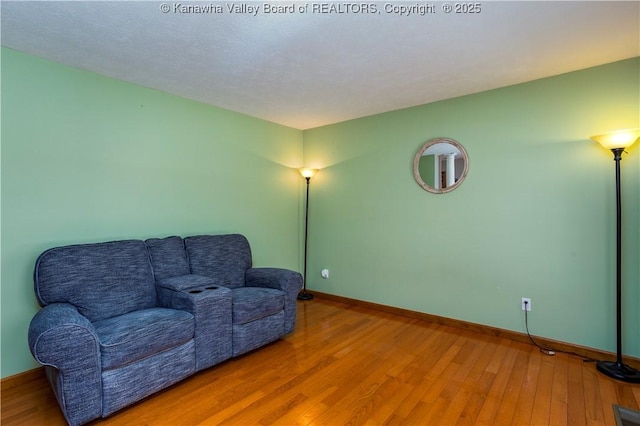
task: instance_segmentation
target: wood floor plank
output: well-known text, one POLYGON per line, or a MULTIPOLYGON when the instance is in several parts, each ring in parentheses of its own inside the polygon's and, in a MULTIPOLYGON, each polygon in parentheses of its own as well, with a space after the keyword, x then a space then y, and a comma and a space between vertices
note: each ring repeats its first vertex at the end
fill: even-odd
POLYGON ((537 383, 536 394, 534 400, 531 422, 532 425, 545 425, 549 424, 549 420, 551 404, 553 381, 556 357, 546 357, 541 360, 540 371, 537 383))
POLYGON ((487 395, 481 410, 478 416, 477 422, 481 424, 494 424, 494 419, 501 402, 510 377, 517 354, 517 351, 510 347, 512 342, 506 341, 502 341, 511 350, 507 350, 500 366, 497 371, 491 387, 488 391, 487 395))
POLYGON ((624 385, 622 382, 615 382, 616 394, 616 398, 621 406, 631 408, 636 404, 636 402, 632 388, 632 387, 624 385))
POLYGON ((456 373, 456 365, 450 362, 458 353, 461 349, 460 336, 441 334, 439 339, 435 340, 433 348, 428 348, 423 363, 418 356, 415 364, 421 364, 421 369, 411 372, 411 377, 416 379, 406 382, 415 387, 415 392, 405 399, 398 408, 397 412, 403 419, 403 423, 413 424, 417 421, 424 421, 425 416, 431 417, 437 414, 437 408, 431 408, 431 403, 437 399, 439 394, 446 385, 447 379, 456 373))
POLYGON ((371 416, 362 424, 375 425, 381 425, 386 424, 392 421, 395 414, 395 409, 408 394, 414 390, 412 386, 406 384, 401 382, 397 379, 392 377, 388 377, 387 382, 378 389, 379 397, 378 407, 374 409, 371 416))
POLYGON ((486 347, 476 364, 479 376, 474 382, 473 375, 471 381, 465 382, 464 385, 469 391, 469 395, 464 406, 460 412, 455 424, 460 425, 469 425, 474 424, 484 402, 495 377, 495 373, 489 371, 488 368, 491 360, 502 356, 501 353, 496 351, 497 345, 491 343, 487 343, 486 347))
POLYGON ((585 412, 586 424, 592 426, 597 426, 604 425, 605 421, 599 388, 598 377, 598 372, 593 368, 584 368, 584 361, 583 363, 582 373, 583 379, 583 389, 585 412))
POLYGON ((613 380, 600 374, 597 378, 599 387, 602 407, 602 411, 604 416, 604 423, 608 425, 615 425, 616 423, 614 413, 612 407, 613 401, 617 401, 616 386, 613 380))
POLYGON ((456 373, 451 383, 451 388, 447 390, 447 394, 451 394, 451 402, 440 419, 440 423, 445 424, 455 424, 461 416, 473 394, 481 377, 489 361, 492 352, 486 350, 487 346, 487 342, 470 339, 466 342, 461 352, 466 354, 465 358, 456 357, 455 361, 468 368, 460 368, 456 373))
POLYGON ((567 404, 567 421, 569 425, 586 425, 587 423, 584 386, 582 368, 582 361, 576 357, 568 357, 567 388, 567 401, 572 401, 572 404, 567 404))
MULTIPOLYGON (((300 302, 296 331, 275 343, 201 372, 107 418, 94 421, 90 425, 187 425, 192 426, 215 425, 284 425, 445 425, 615 425, 613 403, 638 411, 640 404, 640 386, 616 381, 599 373, 594 364, 562 353, 547 357, 529 344, 418 319, 317 298, 312 301, 300 302)), ((65 421, 43 374, 27 374, 25 380, 2 389, 1 423, 6 426, 25 425, 64 425, 65 421)))
POLYGON ((556 358, 552 389, 550 413, 550 423, 559 426, 567 425, 568 419, 568 401, 567 397, 568 381, 568 368, 567 355, 563 354, 558 354, 553 358, 556 358))
POLYGON ((541 364, 541 359, 544 355, 535 348, 530 348, 528 360, 519 395, 515 407, 515 412, 513 418, 513 424, 520 425, 526 425, 530 424, 533 412, 533 408, 541 364))
POLYGON ((508 379, 504 392, 494 418, 494 424, 507 425, 512 424, 513 418, 515 414, 516 405, 519 398, 523 383, 525 378, 529 357, 529 351, 525 350, 517 353, 510 376, 508 379))

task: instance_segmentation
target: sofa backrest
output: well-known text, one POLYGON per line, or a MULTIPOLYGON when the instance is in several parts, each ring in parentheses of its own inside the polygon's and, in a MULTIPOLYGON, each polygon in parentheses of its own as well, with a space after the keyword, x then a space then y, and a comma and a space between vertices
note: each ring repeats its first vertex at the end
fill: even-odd
POLYGON ((190 274, 190 270, 183 239, 177 236, 162 238, 153 238, 145 241, 149 254, 154 273, 155 279, 159 280, 181 276, 190 274))
POLYGON ((156 291, 148 253, 144 242, 140 240, 125 240, 112 242, 77 245, 53 248, 42 253, 37 260, 34 272, 34 285, 37 298, 42 306, 58 302, 69 303, 76 306, 79 311, 91 321, 95 321, 127 313, 133 311, 152 307, 157 305, 156 291))
POLYGON ((251 251, 248 241, 242 234, 229 234, 227 235, 214 235, 192 236, 184 239, 188 259, 191 273, 212 278, 217 285, 233 288, 244 286, 246 272, 252 265, 251 251))

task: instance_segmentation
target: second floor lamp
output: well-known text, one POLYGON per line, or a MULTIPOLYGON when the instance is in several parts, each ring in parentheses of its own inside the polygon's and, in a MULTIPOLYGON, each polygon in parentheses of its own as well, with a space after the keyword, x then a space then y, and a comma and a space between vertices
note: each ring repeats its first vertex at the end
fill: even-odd
POLYGON ((307 259, 308 237, 308 224, 309 202, 309 187, 310 181, 317 171, 318 170, 304 168, 299 170, 300 173, 306 181, 305 214, 304 243, 304 258, 303 281, 303 290, 298 295, 298 300, 311 300, 314 296, 306 291, 307 277, 307 259))
POLYGON ((617 222, 616 233, 617 237, 616 264, 616 361, 601 361, 597 362, 597 369, 602 373, 608 376, 622 381, 634 383, 640 383, 640 371, 637 370, 623 363, 622 354, 622 270, 621 266, 622 256, 622 246, 621 241, 622 235, 622 222, 620 168, 620 163, 623 152, 640 138, 640 129, 632 129, 634 130, 616 131, 590 137, 604 147, 611 150, 613 154, 615 163, 616 189, 616 202, 617 222))

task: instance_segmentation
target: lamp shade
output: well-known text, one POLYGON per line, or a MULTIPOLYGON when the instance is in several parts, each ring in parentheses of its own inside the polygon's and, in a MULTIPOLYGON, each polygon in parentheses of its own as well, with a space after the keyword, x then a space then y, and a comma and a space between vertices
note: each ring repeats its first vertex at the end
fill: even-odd
POLYGON ((299 169, 300 174, 305 178, 309 178, 309 179, 314 176, 317 171, 318 170, 314 169, 302 168, 303 169, 299 169))
POLYGON ((629 129, 625 130, 620 130, 604 133, 599 135, 591 136, 591 139, 601 144, 605 148, 609 149, 624 148, 631 146, 634 142, 640 138, 640 129, 629 129))

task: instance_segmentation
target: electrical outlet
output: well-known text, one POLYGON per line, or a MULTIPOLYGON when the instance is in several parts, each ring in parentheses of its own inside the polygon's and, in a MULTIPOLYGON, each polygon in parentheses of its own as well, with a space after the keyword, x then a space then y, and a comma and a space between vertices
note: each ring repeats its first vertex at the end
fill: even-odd
POLYGON ((321 273, 322 278, 327 279, 329 278, 329 270, 327 269, 323 269, 322 268, 321 273))
POLYGON ((521 302, 521 308, 522 310, 531 311, 532 305, 531 299, 529 298, 522 297, 521 302))

